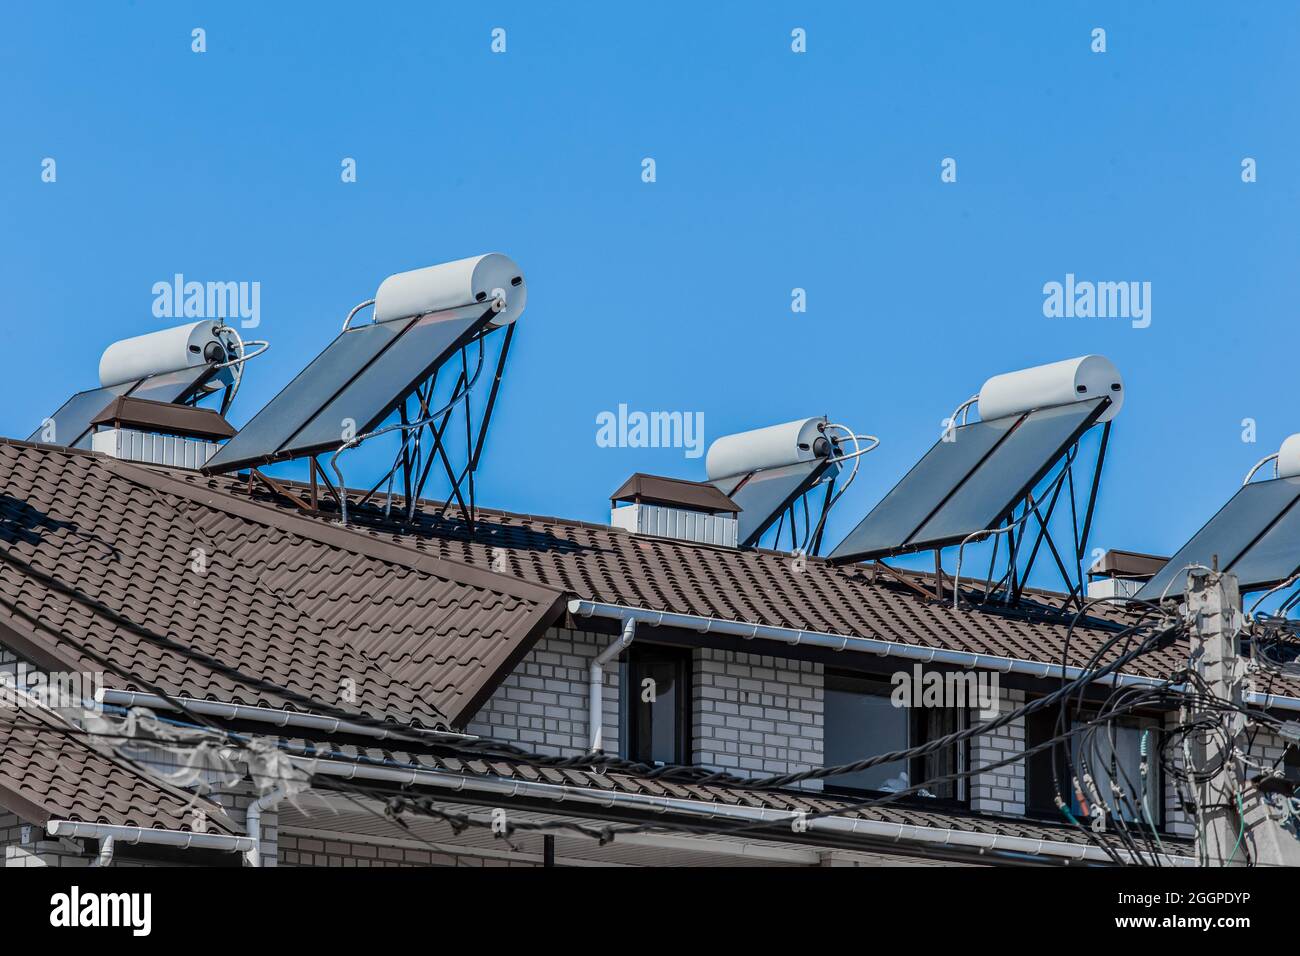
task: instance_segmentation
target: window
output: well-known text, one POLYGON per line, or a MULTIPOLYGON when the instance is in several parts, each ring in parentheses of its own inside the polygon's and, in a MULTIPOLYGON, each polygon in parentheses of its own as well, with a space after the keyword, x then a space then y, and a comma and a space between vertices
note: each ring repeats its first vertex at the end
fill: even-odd
MULTIPOLYGON (((1158 723, 1153 719, 1118 718, 1107 725, 1099 725, 1092 734, 1076 734, 1066 741, 1031 756, 1027 765, 1028 807, 1032 812, 1061 816, 1055 802, 1057 787, 1053 781, 1053 759, 1062 797, 1069 800, 1070 810, 1080 821, 1094 816, 1093 796, 1085 790, 1081 799, 1072 781, 1067 778, 1067 766, 1071 762, 1077 775, 1085 762, 1105 803, 1125 821, 1134 822, 1145 819, 1143 805, 1152 823, 1159 828, 1164 817, 1159 761, 1161 737, 1158 723), (1143 735, 1146 735, 1147 773, 1143 776, 1141 751, 1143 735), (1126 794, 1122 800, 1114 797, 1111 779, 1126 794)), ((1057 735, 1058 708, 1050 707, 1029 715, 1027 722, 1028 748, 1037 746, 1057 735)), ((1076 717, 1076 725, 1085 724, 1096 715, 1076 717)))
MULTIPOLYGON (((851 763, 868 756, 912 747, 967 727, 967 710, 951 708, 911 708, 895 706, 891 699, 892 687, 886 680, 864 676, 827 672, 825 683, 824 725, 824 761, 827 766, 851 763)), ((828 778, 825 786, 831 790, 893 792, 908 788, 917 783, 964 770, 967 766, 966 747, 962 743, 923 757, 877 765, 867 770, 828 778)), ((965 779, 939 781, 918 795, 960 802, 966 799, 965 779)))
POLYGON ((673 648, 649 644, 634 644, 628 649, 622 692, 624 704, 625 754, 628 759, 654 764, 687 764, 690 759, 690 726, 689 703, 691 688, 691 652, 687 649, 673 648))

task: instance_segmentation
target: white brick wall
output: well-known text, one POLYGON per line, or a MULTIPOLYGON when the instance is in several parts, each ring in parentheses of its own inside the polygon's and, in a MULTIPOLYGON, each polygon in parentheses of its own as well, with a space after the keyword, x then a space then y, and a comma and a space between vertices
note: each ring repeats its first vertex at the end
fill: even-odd
MULTIPOLYGON (((694 764, 748 774, 784 773, 822 765, 822 666, 736 652, 698 649, 692 655, 691 741, 694 764)), ((588 711, 588 677, 590 662, 618 636, 552 628, 506 679, 466 727, 467 732, 520 744, 543 754, 558 755, 587 752, 589 744, 588 711)), ((619 705, 622 664, 606 666, 602 708, 604 719, 603 734, 606 753, 620 753, 619 705)))
POLYGON ((284 834, 279 841, 279 865, 289 867, 315 867, 319 866, 372 868, 383 867, 535 867, 534 863, 497 856, 475 855, 471 850, 463 853, 441 851, 424 847, 325 839, 321 837, 292 834, 284 834))
MULTIPOLYGON (((692 739, 693 762, 704 767, 746 775, 783 774, 822 766, 823 753, 823 667, 819 664, 713 649, 697 649, 693 656, 692 739)), ((821 781, 809 781, 805 787, 820 790, 821 781)))
MULTIPOLYGON (((1019 815, 1025 812, 1026 790, 1025 762, 1021 760, 999 768, 976 774, 970 781, 970 802, 972 810, 998 814, 1019 815)), ((970 756, 971 768, 976 771, 1023 751, 1025 747, 1025 722, 1022 717, 991 732, 974 737, 970 744, 970 756)), ((1005 714, 1024 704, 1026 700, 1025 692, 1013 689, 999 688, 999 714, 1005 714)), ((974 724, 987 723, 979 718, 977 710, 971 712, 974 724)))
POLYGON ((0 866, 7 868, 46 867, 65 867, 86 866, 89 860, 81 857, 67 844, 60 841, 47 839, 40 825, 27 827, 29 839, 23 843, 22 834, 26 825, 18 816, 0 810, 0 866))
MULTIPOLYGON (((552 628, 504 681, 466 727, 469 733, 515 743, 548 756, 588 752, 589 746, 588 684, 590 663, 618 636, 552 628)), ((606 753, 619 754, 619 721, 620 667, 612 664, 604 669, 603 709, 603 748, 606 753)))

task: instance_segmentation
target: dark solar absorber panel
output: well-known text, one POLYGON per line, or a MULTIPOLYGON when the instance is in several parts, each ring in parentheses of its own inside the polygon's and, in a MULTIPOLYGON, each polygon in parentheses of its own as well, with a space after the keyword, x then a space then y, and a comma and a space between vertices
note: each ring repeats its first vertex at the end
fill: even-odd
POLYGON ((266 463, 277 456, 284 445, 381 352, 395 341, 413 320, 405 319, 359 326, 343 332, 210 459, 206 469, 215 472, 234 470, 243 466, 266 463))
POLYGON ((1023 417, 1018 415, 988 422, 977 422, 953 429, 953 441, 939 440, 832 552, 830 560, 859 560, 892 553, 905 546, 912 536, 1023 417))
POLYGON ((954 430, 952 441, 939 441, 829 556, 832 561, 859 560, 956 544, 971 533, 996 527, 1026 495, 1088 427, 1094 424, 1108 400, 1101 398, 963 426, 954 430))
MULTIPOLYGON (((1217 555, 1219 569, 1236 571, 1233 564, 1239 560, 1251 574, 1258 574, 1268 565, 1274 566, 1285 551, 1285 543, 1282 538, 1264 534, 1276 524, 1294 529, 1294 517, 1279 523, 1279 516, 1290 515, 1290 509, 1300 495, 1300 478, 1282 478, 1244 485, 1170 560, 1136 595, 1136 599, 1154 601, 1165 597, 1181 595, 1185 589, 1188 565, 1212 566, 1217 555), (1251 546, 1258 538, 1263 546, 1257 562, 1247 560, 1251 546)), ((1300 540, 1293 538, 1296 550, 1300 552, 1300 540)), ((1279 581, 1289 576, 1289 572, 1278 576, 1279 581)))
POLYGON ((421 316, 405 330, 394 346, 383 351, 326 404, 316 407, 320 410, 281 450, 289 455, 301 455, 341 445, 344 419, 355 423, 356 434, 362 434, 375 428, 408 397, 412 390, 472 339, 491 313, 477 304, 469 307, 421 316))
POLYGON ((940 507, 907 541, 910 548, 930 548, 958 542, 975 532, 996 527, 1039 482, 1101 412, 1102 398, 1089 401, 1033 411, 1006 433, 1004 438, 940 507))
POLYGON ((827 459, 818 458, 790 465, 756 472, 735 491, 728 490, 736 487, 741 479, 728 479, 712 483, 729 496, 742 509, 738 516, 738 542, 743 546, 748 546, 761 536, 794 501, 808 490, 822 476, 829 464, 827 459))
MULTIPOLYGON (((1294 501, 1277 519, 1227 570, 1236 575, 1241 589, 1248 590, 1274 586, 1288 579, 1300 568, 1300 503, 1294 501)), ((1295 484, 1296 491, 1300 495, 1300 478, 1278 479, 1295 484)))

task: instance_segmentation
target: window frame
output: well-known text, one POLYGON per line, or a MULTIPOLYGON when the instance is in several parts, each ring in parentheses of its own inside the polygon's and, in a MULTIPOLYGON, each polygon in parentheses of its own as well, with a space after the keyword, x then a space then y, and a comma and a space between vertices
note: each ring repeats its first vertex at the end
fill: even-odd
MULTIPOLYGON (((890 698, 894 689, 888 677, 874 673, 826 668, 824 672, 824 693, 832 691, 875 695, 890 698), (836 683, 858 686, 831 687, 836 683), (865 685, 873 688, 866 691, 859 689, 865 685)), ((958 730, 971 727, 971 708, 944 708, 906 707, 907 715, 907 748, 918 746, 926 741, 925 717, 929 713, 939 709, 956 712, 958 730)), ((932 808, 968 809, 970 805, 970 776, 963 776, 953 781, 955 796, 926 796, 919 793, 900 798, 899 802, 932 808)), ((826 793, 859 797, 888 796, 891 791, 854 786, 842 783, 838 777, 827 777, 822 787, 826 793)), ((909 758, 907 768, 909 783, 926 780, 924 769, 926 756, 909 758)), ((971 766, 970 743, 968 739, 957 744, 957 769, 968 772, 971 766)), ((823 747, 829 727, 823 708, 823 747)), ((885 752, 881 747, 874 752, 885 752)), ((870 756, 869 751, 860 756, 870 756)))
POLYGON ((640 723, 639 713, 643 705, 640 699, 640 678, 636 668, 645 663, 669 663, 676 668, 677 693, 673 708, 673 718, 676 722, 675 735, 675 765, 690 765, 692 758, 692 705, 694 669, 693 648, 639 641, 631 644, 624 653, 620 673, 620 750, 623 758, 653 765, 663 764, 649 756, 636 754, 635 741, 639 735, 640 723))
MULTIPOLYGON (((1167 781, 1160 765, 1160 759, 1167 733, 1162 716, 1154 714, 1138 713, 1114 718, 1120 726, 1139 731, 1152 731, 1152 740, 1148 753, 1148 761, 1155 776, 1155 797, 1152 807, 1152 821, 1157 832, 1167 833, 1167 781)), ((1057 821, 1064 819, 1061 811, 1055 804, 1051 777, 1053 748, 1063 751, 1070 741, 1062 741, 1055 746, 1025 759, 1025 815, 1057 821), (1042 788, 1041 802, 1035 800, 1035 789, 1042 788), (1046 774, 1046 786, 1038 776, 1039 772, 1046 774)), ((1030 716, 1025 728, 1025 749, 1031 749, 1054 735, 1054 729, 1044 734, 1035 728, 1054 727, 1059 712, 1058 708, 1048 708, 1030 716), (1029 721, 1038 716, 1042 722, 1036 725, 1029 721)), ((1062 797, 1068 796, 1070 810, 1084 825, 1090 825, 1094 817, 1076 813, 1072 784, 1064 779, 1061 783, 1062 797)), ((1097 717, 1096 710, 1085 709, 1082 713, 1070 715, 1075 724, 1085 724, 1097 717)), ((1138 806, 1136 817, 1122 821, 1127 825, 1144 827, 1148 825, 1138 806)), ((1106 728, 1098 727, 1098 733, 1106 733, 1106 728)), ((1061 760, 1057 769, 1065 770, 1061 760)))

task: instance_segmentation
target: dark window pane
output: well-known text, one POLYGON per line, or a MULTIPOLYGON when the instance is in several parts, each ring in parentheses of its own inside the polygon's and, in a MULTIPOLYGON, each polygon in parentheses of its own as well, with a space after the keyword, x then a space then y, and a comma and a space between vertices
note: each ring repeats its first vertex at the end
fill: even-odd
MULTIPOLYGON (((1072 741, 1076 772, 1082 774, 1081 756, 1086 759, 1088 771, 1092 774, 1097 789, 1112 813, 1117 813, 1127 822, 1141 819, 1141 797, 1144 791, 1144 782, 1140 769, 1140 741, 1145 728, 1133 724, 1114 727, 1102 727, 1089 737, 1077 735, 1072 741), (1112 790, 1112 781, 1124 792, 1122 797, 1115 795, 1112 790)), ((1148 773, 1145 783, 1146 806, 1154 821, 1159 819, 1159 794, 1157 761, 1148 761, 1148 773)), ((1096 808, 1090 805, 1086 809, 1079 803, 1077 793, 1073 799, 1073 812, 1082 818, 1094 815, 1096 808)), ((1159 744, 1153 730, 1148 740, 1149 753, 1159 744)), ((1085 791, 1085 800, 1091 805, 1093 796, 1085 791)))
MULTIPOLYGON (((1110 726, 1100 726, 1091 734, 1080 733, 1071 736, 1067 742, 1030 757, 1027 768, 1028 809, 1058 815, 1052 778, 1052 751, 1056 750, 1060 792, 1075 817, 1089 820, 1096 812, 1093 795, 1085 789, 1082 803, 1069 773, 1070 769, 1082 782, 1085 760, 1099 793, 1112 814, 1117 813, 1126 821, 1146 821, 1142 814, 1143 798, 1152 822, 1159 826, 1162 819, 1162 786, 1159 770, 1160 735, 1158 726, 1151 720, 1122 720, 1110 726), (1144 781, 1141 771, 1141 743, 1144 732, 1147 736, 1147 773, 1144 781), (1112 791, 1112 779, 1125 795, 1121 798, 1112 791), (1069 761, 1065 757, 1068 744, 1069 761)), ((1030 715, 1027 721, 1027 747, 1032 748, 1057 735, 1059 709, 1050 708, 1030 715)), ((1094 718, 1086 715, 1076 719, 1075 726, 1079 726, 1094 718)))
POLYGON ((687 738, 689 731, 688 707, 690 690, 689 651, 645 645, 630 649, 626 670, 627 756, 632 759, 647 763, 680 764, 689 762, 687 738))
MULTIPOLYGON (((894 706, 889 697, 890 685, 862 679, 827 675, 824 708, 824 758, 827 765, 848 764, 873 755, 906 748, 909 743, 909 710, 894 706)), ((841 774, 829 779, 832 786, 868 790, 899 790, 910 786, 910 774, 906 761, 894 761, 855 773, 841 774)))
POLYGON ((1300 751, 1295 744, 1290 744, 1284 755, 1282 769, 1285 779, 1296 787, 1300 787, 1300 751))
MULTIPOLYGON (((916 782, 935 781, 926 784, 926 791, 936 797, 949 800, 964 799, 966 790, 962 778, 942 780, 934 779, 952 775, 965 769, 964 755, 966 751, 964 744, 954 744, 920 758, 916 782)), ((966 711, 950 708, 925 708, 920 710, 918 716, 919 728, 915 739, 918 743, 936 740, 966 728, 966 711)))
MULTIPOLYGON (((1065 762, 1062 747, 1058 746, 1040 751, 1030 756, 1027 762, 1027 807, 1030 811, 1057 814, 1055 799, 1057 791, 1052 779, 1053 751, 1056 752, 1056 770, 1063 777, 1059 783, 1061 795, 1068 795, 1070 791, 1068 784, 1063 779, 1065 762)), ((1027 750, 1039 745, 1056 736, 1056 724, 1059 714, 1058 708, 1050 707, 1031 713, 1026 719, 1027 750)))

